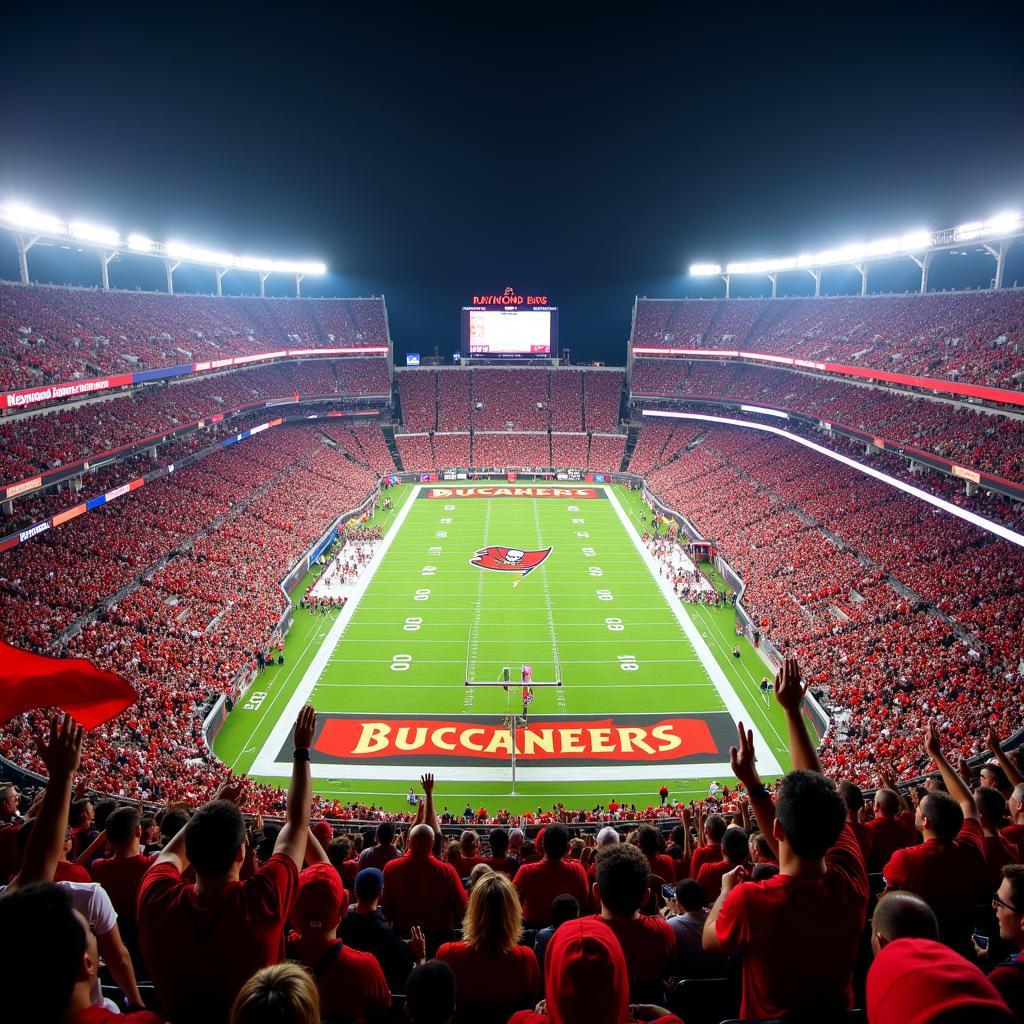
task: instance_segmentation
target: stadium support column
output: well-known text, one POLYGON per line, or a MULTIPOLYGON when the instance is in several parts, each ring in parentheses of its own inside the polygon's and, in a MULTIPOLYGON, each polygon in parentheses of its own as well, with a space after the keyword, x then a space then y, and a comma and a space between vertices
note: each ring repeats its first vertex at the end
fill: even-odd
POLYGON ((777 298, 777 273, 770 273, 766 276, 768 276, 772 286, 771 296, 773 299, 777 298))
POLYGON ((301 297, 301 282, 303 279, 304 275, 300 273, 296 273, 295 277, 296 283, 296 298, 301 297))
POLYGON ((861 277, 861 283, 860 296, 867 296, 867 288, 869 264, 866 260, 859 264, 853 264, 857 270, 861 277))
POLYGON ((998 245, 998 249, 986 243, 983 244, 983 248, 996 259, 996 269, 993 281, 993 288, 997 290, 1002 289, 1005 265, 1005 259, 1010 243, 1010 239, 1002 239, 998 245))
POLYGON ((164 263, 166 274, 167 290, 169 294, 174 294, 173 277, 173 272, 180 266, 180 262, 175 262, 165 258, 164 263))
POLYGON ((109 275, 108 268, 116 253, 100 250, 99 254, 101 269, 102 288, 105 292, 110 290, 109 281, 109 275))
POLYGON ((812 277, 815 283, 815 297, 820 297, 821 291, 821 269, 812 269, 808 268, 807 271, 812 277))
POLYGON ((726 299, 730 298, 730 275, 727 273, 721 275, 722 279, 725 284, 725 297, 726 299))
POLYGON ((929 268, 934 254, 933 252, 925 252, 920 259, 918 257, 911 254, 910 259, 917 265, 921 271, 921 277, 920 294, 927 294, 928 286, 929 268))
POLYGON ((261 270, 259 273, 259 293, 261 298, 265 298, 265 283, 270 274, 261 270))
POLYGON ((33 238, 27 242, 22 234, 15 234, 19 263, 20 279, 22 284, 29 285, 29 278, 27 258, 27 253, 38 240, 38 237, 33 238))
POLYGON ((216 283, 216 290, 215 294, 219 297, 223 295, 222 286, 222 280, 227 270, 218 268, 219 269, 215 269, 216 283))

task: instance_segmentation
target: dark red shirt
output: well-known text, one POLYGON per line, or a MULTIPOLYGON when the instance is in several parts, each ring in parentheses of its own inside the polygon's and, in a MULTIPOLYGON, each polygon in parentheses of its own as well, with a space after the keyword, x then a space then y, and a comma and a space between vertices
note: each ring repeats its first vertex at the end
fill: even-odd
POLYGON ((631 919, 605 918, 598 914, 592 916, 607 925, 618 939, 625 958, 631 991, 631 1001, 636 1001, 636 986, 661 981, 668 977, 675 965, 677 953, 676 935, 671 926, 662 917, 642 915, 631 919))
POLYGON ((510 1004, 523 1001, 534 1003, 541 993, 541 976, 534 950, 519 945, 506 953, 492 954, 479 951, 463 942, 444 943, 438 950, 435 958, 447 963, 455 975, 459 1002, 510 1004))
POLYGON ((1019 851, 1016 845, 1008 839, 1001 835, 984 837, 984 855, 989 885, 993 890, 999 887, 1002 879, 1002 866, 1017 863, 1019 851))
POLYGON ((1024 958, 1024 953, 1017 952, 1002 963, 996 966, 988 975, 989 980, 997 990, 1009 1007, 1020 1020, 1024 1020, 1024 958))
POLYGON ((289 946, 289 953, 308 967, 316 980, 320 996, 321 1015, 326 1018, 350 1021, 359 1024, 384 1017, 389 1011, 391 1004, 390 991, 381 967, 373 955, 350 947, 339 940, 321 949, 319 956, 302 956, 297 947, 289 946))
POLYGON ((522 904, 524 920, 532 927, 543 927, 550 924, 552 903, 557 896, 564 894, 575 896, 582 910, 588 909, 590 905, 588 880, 580 862, 567 860, 555 861, 545 859, 534 863, 522 865, 516 875, 514 882, 522 904))
POLYGON ((520 860, 508 857, 493 857, 485 858, 485 861, 492 870, 505 874, 510 880, 514 878, 520 866, 520 860))
POLYGON ((782 874, 761 882, 745 882, 733 888, 725 899, 714 927, 724 953, 743 952, 741 1018, 775 1018, 789 1012, 838 1002, 846 1008, 852 1006, 852 974, 866 918, 869 891, 867 875, 857 840, 847 823, 833 847, 826 855, 827 872, 819 879, 799 879, 782 874))
POLYGON ((133 857, 102 859, 94 862, 92 868, 93 880, 100 883, 110 898, 118 917, 119 930, 126 942, 134 940, 137 936, 137 901, 142 879, 157 856, 138 855, 133 857))
POLYGON ((964 823, 956 839, 949 845, 944 845, 934 838, 919 845, 897 850, 882 871, 888 886, 912 892, 920 896, 931 906, 939 921, 941 937, 945 943, 963 946, 966 932, 970 930, 976 905, 988 896, 988 885, 984 854, 984 836, 980 825, 976 820, 968 819, 964 823))
POLYGON ((67 1018, 66 1024, 162 1024, 162 1018, 156 1014, 147 1010, 124 1014, 119 1014, 111 1011, 104 1006, 94 1006, 88 1007, 76 1014, 67 1018))
POLYGON ((298 887, 298 871, 290 858, 276 853, 245 882, 229 882, 214 900, 201 899, 192 885, 182 882, 178 869, 166 862, 153 865, 143 878, 138 898, 138 921, 142 952, 164 1011, 175 1024, 195 1024, 226 1021, 238 990, 258 969, 283 960, 285 925, 298 887))
POLYGON ((406 930, 417 924, 426 931, 444 931, 452 929, 465 911, 466 897, 461 880, 452 866, 430 855, 423 857, 408 854, 388 863, 384 869, 384 884, 382 907, 384 915, 397 929, 406 930))
POLYGON ((702 846, 698 846, 693 853, 690 866, 690 877, 696 879, 702 866, 706 863, 713 863, 722 860, 721 842, 713 842, 702 846))
POLYGON ((702 867, 696 880, 701 887, 707 906, 711 906, 720 894, 722 885, 722 876, 737 866, 726 860, 722 860, 712 863, 707 863, 702 867))
POLYGON ((672 885, 677 879, 677 862, 666 854, 657 853, 647 856, 652 875, 660 877, 665 884, 672 885))
POLYGON ((866 823, 871 835, 871 848, 867 864, 870 871, 881 872, 897 850, 917 844, 921 836, 900 817, 891 818, 877 817, 866 823))
POLYGON ((1013 824, 1002 829, 1001 834, 1011 842, 1017 845, 1019 858, 1024 859, 1024 825, 1018 824, 1013 824))

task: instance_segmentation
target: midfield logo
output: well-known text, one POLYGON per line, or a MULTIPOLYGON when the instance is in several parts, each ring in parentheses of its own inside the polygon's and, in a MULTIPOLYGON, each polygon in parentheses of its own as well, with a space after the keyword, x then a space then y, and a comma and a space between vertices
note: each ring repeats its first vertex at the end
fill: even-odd
POLYGON ((477 551, 470 564, 480 568, 508 572, 518 572, 525 576, 531 572, 545 561, 552 551, 551 547, 538 550, 525 550, 501 546, 490 546, 477 551))

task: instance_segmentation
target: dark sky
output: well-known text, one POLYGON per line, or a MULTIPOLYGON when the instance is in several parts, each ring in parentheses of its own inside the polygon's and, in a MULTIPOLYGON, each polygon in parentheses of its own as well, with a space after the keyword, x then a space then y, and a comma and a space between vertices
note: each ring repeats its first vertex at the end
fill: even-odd
MULTIPOLYGON (((627 3, 611 16, 593 4, 156 4, 9 2, 0 34, 0 198, 20 197, 52 212, 235 252, 325 259, 335 274, 307 290, 340 295, 385 293, 398 349, 449 352, 459 347, 458 309, 477 291, 545 292, 561 309, 561 341, 575 356, 622 363, 633 295, 672 296, 693 291, 682 273, 692 259, 737 259, 782 255, 924 227, 946 227, 1024 204, 1024 6, 1017 2, 757 3, 627 3)), ((38 264, 56 280, 96 279, 91 260, 77 266, 43 255, 38 264)), ((148 260, 117 268, 115 281, 156 286, 163 273, 148 260)), ((7 237, 0 239, 0 277, 17 274, 7 237)), ((200 272, 195 290, 213 288, 200 272)))

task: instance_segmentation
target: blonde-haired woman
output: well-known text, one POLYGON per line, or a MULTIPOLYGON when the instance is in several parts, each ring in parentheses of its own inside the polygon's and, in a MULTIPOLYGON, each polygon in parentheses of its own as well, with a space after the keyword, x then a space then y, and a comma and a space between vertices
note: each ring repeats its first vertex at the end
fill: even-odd
POLYGON ((513 1009, 519 1006, 532 1006, 541 991, 540 971, 533 950, 518 944, 522 931, 522 910, 517 893, 511 881, 503 873, 491 872, 478 879, 471 891, 463 924, 463 941, 443 944, 436 954, 437 959, 447 963, 456 976, 458 997, 457 1020, 480 1019, 477 1010, 489 1004, 513 1009))
POLYGON ((262 968, 249 979, 238 993, 231 1012, 231 1024, 320 1024, 320 1007, 317 986, 309 973, 297 964, 288 962, 262 968))

